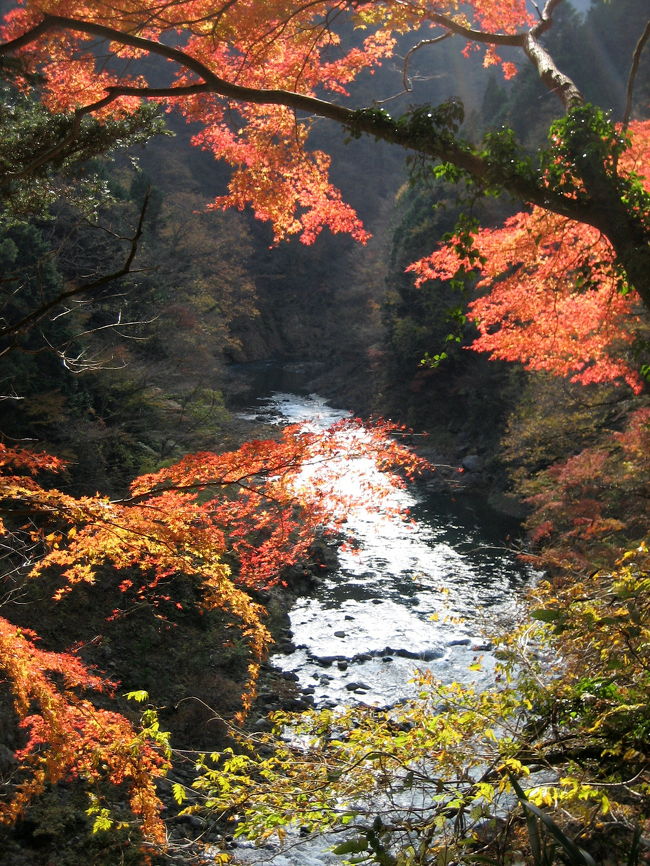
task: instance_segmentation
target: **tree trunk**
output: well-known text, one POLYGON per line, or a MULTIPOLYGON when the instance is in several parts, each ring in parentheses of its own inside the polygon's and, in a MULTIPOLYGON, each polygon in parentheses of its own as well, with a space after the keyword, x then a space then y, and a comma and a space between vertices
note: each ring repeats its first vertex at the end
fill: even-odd
POLYGON ((630 284, 637 292, 647 311, 650 311, 650 248, 645 233, 641 232, 637 225, 629 225, 629 219, 627 225, 617 223, 607 235, 616 253, 617 260, 624 270, 630 284))

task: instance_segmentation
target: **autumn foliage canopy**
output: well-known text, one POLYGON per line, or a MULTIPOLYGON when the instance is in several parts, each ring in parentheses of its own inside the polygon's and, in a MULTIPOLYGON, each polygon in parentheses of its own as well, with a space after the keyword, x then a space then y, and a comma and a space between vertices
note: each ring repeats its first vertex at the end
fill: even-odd
MULTIPOLYGON (((135 479, 128 499, 114 502, 99 496, 74 497, 39 482, 38 474, 63 472, 64 462, 49 455, 0 445, 0 499, 7 518, 1 530, 15 552, 15 573, 4 580, 7 595, 15 582, 56 576, 55 602, 74 591, 76 584, 100 582, 105 565, 123 575, 120 587, 124 600, 118 609, 106 612, 109 618, 125 616, 134 605, 148 604, 156 618, 169 621, 179 606, 165 588, 173 576, 184 575, 196 583, 204 609, 222 609, 249 645, 249 684, 243 696, 242 717, 254 697, 258 669, 270 643, 262 609, 246 590, 268 588, 281 579, 285 568, 304 559, 317 534, 337 530, 354 507, 381 509, 391 490, 402 485, 404 478, 425 465, 390 435, 396 429, 385 422, 363 428, 358 421, 343 421, 324 432, 288 427, 277 440, 250 441, 234 452, 192 454, 164 470, 135 479), (361 474, 349 492, 341 493, 335 479, 349 470, 350 460, 363 457, 385 473, 379 486, 372 475, 361 474)), ((38 636, 0 617, 0 665, 12 691, 15 714, 25 732, 25 743, 17 756, 21 762, 20 781, 0 807, 0 819, 11 822, 46 784, 77 776, 92 785, 102 780, 128 787, 131 809, 152 841, 165 839, 154 782, 168 767, 166 744, 147 729, 139 735, 123 715, 95 707, 87 694, 114 691, 116 685, 89 670, 75 654, 49 652, 38 648, 38 636)))
MULTIPOLYGON (((555 63, 542 41, 562 0, 549 0, 533 15, 524 0, 459 2, 426 0, 355 3, 339 0, 205 3, 200 0, 153 4, 139 0, 116 6, 99 1, 82 3, 29 1, 10 10, 2 27, 0 53, 19 57, 26 69, 44 74, 44 100, 53 112, 75 112, 75 124, 87 116, 128 115, 144 98, 164 103, 200 125, 193 142, 232 167, 228 191, 213 202, 213 208, 251 208, 258 218, 271 222, 277 242, 294 234, 310 245, 324 228, 348 233, 363 243, 369 234, 329 178, 330 158, 323 150, 309 148, 309 136, 318 117, 336 121, 354 136, 366 134, 403 146, 426 158, 438 159, 484 189, 501 187, 528 206, 498 231, 482 231, 475 247, 482 260, 480 287, 493 290, 470 309, 481 330, 474 348, 584 382, 623 379, 637 391, 641 380, 621 350, 634 339, 638 298, 650 308, 648 280, 648 193, 639 180, 648 170, 648 123, 630 124, 630 104, 622 133, 609 121, 590 122, 579 87, 555 63), (501 66, 505 78, 514 78, 522 62, 529 63, 576 123, 555 128, 546 162, 536 166, 493 136, 477 146, 460 136, 457 120, 435 110, 416 109, 394 120, 384 109, 352 109, 345 105, 351 83, 401 51, 400 42, 407 34, 426 43, 454 36, 465 54, 480 52, 485 66, 501 66), (164 87, 145 79, 134 60, 153 55, 169 60, 164 87), (347 48, 340 38, 344 27, 359 34, 347 48)), ((447 280, 465 261, 452 244, 414 266, 420 280, 433 276, 447 280)))

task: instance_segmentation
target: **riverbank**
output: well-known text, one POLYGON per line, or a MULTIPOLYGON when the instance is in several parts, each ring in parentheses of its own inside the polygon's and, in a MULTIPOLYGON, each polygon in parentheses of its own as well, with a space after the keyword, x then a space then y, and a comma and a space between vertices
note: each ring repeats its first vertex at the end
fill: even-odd
MULTIPOLYGON (((426 662, 447 679, 466 669, 479 652, 490 649, 480 642, 477 614, 486 604, 502 608, 514 591, 510 572, 497 564, 495 556, 475 550, 493 547, 477 537, 472 520, 440 512, 441 496, 421 500, 406 491, 391 491, 386 514, 370 505, 353 513, 347 526, 355 540, 355 551, 341 550, 337 558, 327 544, 280 576, 284 585, 257 596, 269 611, 269 622, 280 650, 264 668, 257 702, 249 715, 250 731, 265 730, 269 710, 345 705, 351 701, 385 707, 399 702, 415 668, 426 662), (391 513, 394 508, 412 508, 413 523, 398 521, 391 513), (440 623, 432 628, 434 614, 440 623)), ((32 629, 37 622, 45 644, 59 652, 76 643, 81 660, 93 671, 102 671, 119 684, 118 695, 105 704, 135 722, 140 708, 124 698, 130 689, 148 692, 147 705, 157 709, 161 730, 170 731, 177 758, 170 778, 161 782, 166 820, 179 847, 213 843, 223 828, 209 827, 196 815, 182 816, 173 796, 172 784, 190 785, 197 752, 223 749, 231 732, 228 721, 239 711, 250 660, 249 647, 221 611, 201 608, 201 587, 186 575, 165 575, 165 615, 147 602, 124 609, 122 586, 125 575, 105 567, 94 584, 80 584, 56 607, 50 600, 57 587, 57 575, 43 575, 16 616, 18 626, 32 629), (105 619, 111 609, 123 614, 105 619)), ((4 833, 4 862, 12 865, 49 866, 55 846, 58 866, 74 866, 85 861, 97 866, 112 866, 112 853, 131 838, 134 864, 139 862, 137 832, 133 823, 92 837, 83 783, 48 788, 11 833, 4 833)), ((286 393, 257 406, 252 421, 240 415, 235 426, 244 440, 259 435, 276 439, 281 422, 309 423, 326 427, 348 415, 316 395, 307 397, 286 393)), ((353 428, 349 462, 333 473, 344 485, 381 490, 365 473, 378 470, 366 459, 353 428)), ((22 746, 18 737, 4 744, 10 754, 22 746)))

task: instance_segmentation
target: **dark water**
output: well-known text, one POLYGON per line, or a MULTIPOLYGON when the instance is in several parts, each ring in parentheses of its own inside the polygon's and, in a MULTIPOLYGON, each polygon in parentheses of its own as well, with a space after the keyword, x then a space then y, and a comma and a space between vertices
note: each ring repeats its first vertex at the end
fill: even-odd
POLYGON ((323 364, 316 362, 301 362, 285 363, 273 360, 230 365, 229 374, 234 393, 229 399, 230 407, 235 411, 246 409, 255 409, 258 401, 262 401, 274 392, 291 393, 304 396, 314 391, 309 382, 324 372, 323 364))

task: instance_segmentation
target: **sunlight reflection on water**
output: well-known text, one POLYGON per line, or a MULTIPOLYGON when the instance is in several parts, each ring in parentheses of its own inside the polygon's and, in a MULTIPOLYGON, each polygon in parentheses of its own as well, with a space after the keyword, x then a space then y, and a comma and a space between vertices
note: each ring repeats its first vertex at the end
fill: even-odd
MULTIPOLYGON (((494 662, 484 635, 488 617, 490 626, 517 616, 517 590, 528 577, 513 555, 504 550, 487 550, 480 530, 433 508, 418 518, 417 507, 424 500, 411 490, 391 490, 388 503, 415 510, 416 519, 407 523, 392 516, 366 509, 355 509, 344 526, 354 539, 356 551, 341 550, 339 570, 323 579, 316 595, 298 599, 290 615, 295 652, 272 656, 274 665, 297 674, 301 686, 310 690, 317 705, 335 706, 355 700, 384 707, 415 693, 416 688, 409 681, 417 669, 430 669, 443 680, 476 681, 485 686, 492 681, 494 662), (481 671, 467 671, 480 656, 482 665, 481 671)), ((302 396, 280 392, 260 401, 257 408, 244 416, 280 424, 304 424, 307 429, 323 429, 351 414, 331 407, 317 394, 302 396)), ((338 494, 360 488, 366 479, 377 483, 378 473, 371 460, 356 458, 334 472, 338 494)))
MULTIPOLYGON (((489 537, 486 507, 480 502, 477 514, 449 507, 449 503, 412 489, 390 492, 394 502, 412 510, 412 523, 369 510, 355 510, 345 527, 354 537, 357 551, 340 550, 338 571, 325 576, 313 596, 298 598, 290 614, 294 652, 272 656, 273 663, 283 670, 295 672, 302 687, 311 692, 317 706, 338 706, 355 702, 381 706, 390 705, 418 691, 410 681, 417 669, 429 669, 443 681, 477 682, 484 687, 492 684, 495 661, 484 632, 517 616, 517 596, 530 575, 496 537, 489 537), (482 670, 469 672, 469 665, 481 658, 482 670)), ((234 859, 247 866, 332 866, 343 861, 329 850, 337 841, 333 834, 303 840, 291 829, 285 843, 260 847, 239 840, 234 859)), ((318 395, 301 396, 282 392, 260 401, 258 408, 242 416, 280 424, 304 424, 323 429, 351 414, 331 407, 318 395)), ((376 472, 370 461, 357 460, 338 478, 341 485, 360 485, 364 472, 376 472)))

